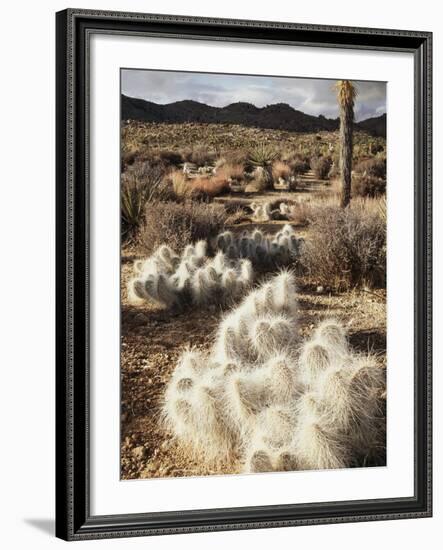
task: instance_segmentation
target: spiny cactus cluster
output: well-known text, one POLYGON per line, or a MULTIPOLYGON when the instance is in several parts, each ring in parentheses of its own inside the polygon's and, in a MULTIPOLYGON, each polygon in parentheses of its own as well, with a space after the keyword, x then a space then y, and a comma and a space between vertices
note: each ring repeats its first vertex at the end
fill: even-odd
POLYGON ((253 202, 249 205, 252 210, 252 217, 253 221, 258 222, 264 222, 272 220, 289 220, 291 215, 292 207, 285 202, 281 202, 278 207, 273 209, 271 202, 253 202))
POLYGON ((214 244, 214 248, 223 251, 230 259, 245 258, 250 259, 255 266, 259 267, 278 266, 282 266, 294 261, 299 257, 303 240, 297 238, 295 233, 291 225, 287 224, 276 234, 267 234, 258 229, 256 229, 251 232, 245 230, 240 235, 236 235, 230 231, 225 231, 219 234, 215 239, 214 244))
POLYGON ((258 203, 252 202, 250 206, 253 212, 252 219, 257 222, 264 221, 268 221, 272 219, 272 214, 271 205, 269 202, 263 203, 258 203))
POLYGON ((249 294, 240 305, 229 313, 220 324, 213 347, 207 355, 192 349, 186 350, 180 358, 165 392, 164 416, 167 426, 182 444, 204 460, 223 464, 240 462, 244 472, 343 468, 362 463, 364 458, 383 445, 383 427, 380 395, 384 385, 384 373, 372 357, 356 355, 348 345, 343 327, 335 320, 326 320, 317 327, 310 341, 299 343, 294 278, 289 272, 283 272, 249 294))
POLYGON ((193 245, 188 245, 181 255, 176 254, 168 245, 162 245, 146 261, 139 261, 134 264, 135 277, 129 282, 129 297, 131 302, 153 301, 170 308, 181 309, 190 304, 201 306, 216 304, 228 304, 241 297, 253 282, 254 275, 251 263, 248 259, 233 260, 228 258, 221 250, 212 259, 206 256, 207 246, 206 241, 200 241, 193 245))

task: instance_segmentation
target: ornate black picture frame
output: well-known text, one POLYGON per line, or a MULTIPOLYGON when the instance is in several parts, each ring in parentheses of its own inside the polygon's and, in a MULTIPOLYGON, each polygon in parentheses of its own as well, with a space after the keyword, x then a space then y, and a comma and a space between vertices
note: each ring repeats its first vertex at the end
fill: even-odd
POLYGON ((432 508, 431 422, 431 182, 431 153, 432 33, 425 32, 218 19, 70 9, 57 13, 56 57, 57 79, 57 121, 56 180, 57 192, 56 361, 56 468, 56 535, 62 539, 73 540, 227 530, 428 517, 432 508), (413 53, 415 69, 415 393, 415 489, 413 497, 372 500, 265 506, 105 516, 94 516, 90 514, 89 423, 89 220, 89 40, 94 33, 150 36, 311 46, 316 47, 362 49, 413 53))

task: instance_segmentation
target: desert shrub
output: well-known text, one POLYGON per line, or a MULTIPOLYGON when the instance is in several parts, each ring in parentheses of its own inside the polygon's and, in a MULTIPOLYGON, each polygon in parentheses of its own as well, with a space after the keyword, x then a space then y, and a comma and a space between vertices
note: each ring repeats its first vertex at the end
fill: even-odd
POLYGON ((381 156, 361 161, 355 166, 352 182, 352 192, 355 196, 368 197, 375 197, 382 195, 386 192, 386 158, 381 156))
POLYGON ((238 184, 243 181, 245 175, 244 170, 244 166, 241 164, 224 163, 221 167, 216 170, 216 178, 225 180, 234 183, 238 184))
POLYGON ((244 215, 245 214, 249 213, 250 208, 249 205, 249 201, 242 199, 234 199, 227 201, 224 205, 225 209, 228 214, 234 214, 239 211, 242 211, 244 215))
POLYGON ((383 287, 386 283, 386 225, 377 209, 369 208, 367 204, 361 203, 345 209, 335 206, 324 206, 313 209, 310 224, 309 238, 305 243, 300 261, 308 277, 314 281, 327 287, 346 288, 357 285, 367 285, 375 287, 383 287))
POLYGON ((385 194, 386 190, 386 180, 383 178, 365 174, 357 174, 359 173, 353 175, 352 180, 352 188, 351 192, 352 196, 369 197, 376 197, 385 194))
POLYGON ((227 219, 227 213, 222 205, 212 204, 189 200, 182 202, 167 202, 153 201, 148 203, 145 209, 144 224, 140 233, 140 241, 145 252, 149 254, 157 247, 165 243, 177 251, 181 251, 183 247, 190 243, 209 238, 218 234, 223 228, 227 219))
POLYGON ((369 147, 370 152, 372 155, 376 155, 376 154, 384 151, 384 147, 382 144, 378 143, 371 143, 369 147))
POLYGON ((236 225, 242 222, 249 222, 251 221, 249 213, 245 208, 239 207, 235 208, 234 205, 229 205, 229 208, 225 203, 225 208, 228 214, 226 225, 236 225))
POLYGON ((386 158, 382 157, 376 157, 376 158, 365 160, 360 162, 354 167, 354 171, 359 174, 376 178, 386 178, 386 158))
POLYGON ((229 192, 230 188, 229 183, 227 179, 218 175, 213 177, 198 177, 190 181, 189 184, 193 192, 197 197, 199 196, 204 198, 207 197, 214 197, 219 195, 223 193, 229 192))
POLYGON ((165 149, 163 149, 158 152, 159 159, 165 163, 170 165, 177 166, 183 162, 183 160, 182 156, 179 152, 171 150, 165 149))
POLYGON ((251 175, 252 179, 245 187, 245 192, 262 192, 268 189, 271 185, 273 181, 272 174, 269 170, 258 165, 253 171, 251 175))
POLYGON ((242 148, 238 148, 233 150, 224 151, 224 157, 227 163, 235 165, 240 165, 244 166, 248 161, 248 151, 242 148))
POLYGON ((318 156, 320 157, 314 157, 311 161, 311 167, 314 171, 315 174, 318 179, 327 179, 329 174, 330 169, 332 165, 332 159, 329 157, 318 156))
POLYGON ((311 203, 307 201, 300 201, 290 207, 290 211, 288 217, 288 219, 297 225, 305 226, 309 224, 312 217, 312 213, 313 207, 311 203))
POLYGON ((157 192, 163 192, 157 184, 167 172, 162 166, 148 161, 141 161, 137 160, 122 173, 121 180, 122 186, 129 183, 146 184, 147 190, 151 189, 151 193, 155 196, 157 192))
POLYGON ((344 327, 334 319, 327 319, 319 324, 308 341, 300 341, 297 317, 298 306, 294 276, 288 272, 282 272, 249 293, 240 305, 231 311, 220 323, 212 348, 207 353, 187 348, 180 357, 165 392, 163 415, 165 422, 178 441, 208 463, 227 464, 240 458, 243 472, 343 468, 360 465, 369 457, 384 463, 385 421, 382 396, 385 386, 385 372, 371 355, 359 355, 350 348, 344 327))
POLYGON ((124 171, 129 166, 133 164, 146 163, 153 167, 157 167, 167 172, 177 167, 182 161, 182 157, 180 153, 169 149, 161 149, 161 150, 150 148, 142 148, 144 149, 125 151, 122 154, 122 167, 124 171))
POLYGON ((254 274, 250 260, 236 260, 230 259, 221 252, 213 258, 207 257, 207 241, 201 240, 194 244, 187 245, 180 256, 170 247, 164 244, 159 247, 153 254, 144 261, 137 261, 134 265, 134 277, 129 281, 128 292, 130 301, 136 303, 147 301, 153 301, 169 309, 181 311, 190 306, 206 307, 212 305, 228 305, 244 295, 245 291, 252 285, 254 274))
POLYGON ((304 174, 304 173, 310 169, 310 163, 306 160, 304 160, 299 158, 295 158, 289 162, 289 165, 293 175, 295 176, 304 174))
POLYGON ((228 163, 227 158, 226 160, 225 156, 222 156, 217 159, 214 165, 215 170, 217 171, 228 163))
POLYGON ((186 175, 181 170, 177 170, 172 172, 167 176, 167 180, 171 182, 171 186, 173 190, 175 197, 179 200, 187 199, 192 195, 193 191, 192 186, 186 175))
POLYGON ((192 149, 187 159, 198 166, 202 166, 213 163, 216 159, 216 155, 215 152, 210 150, 203 146, 199 146, 192 149))
POLYGON ((289 165, 282 161, 275 161, 272 167, 272 172, 274 180, 275 181, 279 181, 280 178, 284 180, 288 180, 291 174, 291 169, 289 165))
POLYGON ((147 202, 155 200, 170 200, 173 196, 173 192, 170 185, 164 179, 164 170, 158 166, 153 166, 146 162, 138 162, 129 166, 121 177, 121 208, 122 234, 125 239, 134 237, 143 221, 144 209, 147 202))

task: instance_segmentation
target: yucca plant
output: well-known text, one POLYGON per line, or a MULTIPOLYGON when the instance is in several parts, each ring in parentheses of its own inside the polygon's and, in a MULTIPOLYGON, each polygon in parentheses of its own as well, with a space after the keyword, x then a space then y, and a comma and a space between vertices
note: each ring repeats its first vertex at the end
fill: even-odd
POLYGON ((151 166, 147 163, 132 167, 122 175, 121 184, 121 207, 122 235, 124 239, 129 239, 134 238, 137 231, 141 225, 144 217, 144 210, 146 203, 155 197, 161 195, 167 196, 169 191, 163 184, 163 173, 161 169, 151 166))
POLYGON ((351 198, 351 179, 352 165, 353 143, 354 105, 357 92, 356 88, 352 82, 348 80, 338 80, 336 86, 337 96, 340 112, 340 175, 342 188, 341 193, 341 207, 347 207, 351 198))
POLYGON ((133 237, 143 218, 144 207, 149 193, 148 184, 133 180, 122 186, 121 195, 121 207, 122 229, 123 237, 128 238, 133 237))
POLYGON ((249 153, 248 160, 251 165, 256 167, 257 178, 261 180, 265 187, 270 187, 273 181, 273 176, 272 172, 273 162, 277 159, 278 154, 273 147, 265 144, 261 144, 254 148, 249 153))

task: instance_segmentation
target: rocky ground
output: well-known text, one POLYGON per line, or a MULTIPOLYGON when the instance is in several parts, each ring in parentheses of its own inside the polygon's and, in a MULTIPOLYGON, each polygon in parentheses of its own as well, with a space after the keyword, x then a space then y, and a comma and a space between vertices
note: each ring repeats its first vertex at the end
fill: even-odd
MULTIPOLYGON (((307 153, 311 155, 313 151, 320 153, 326 153, 337 144, 339 131, 325 132, 304 133, 249 127, 237 124, 163 123, 124 121, 122 125, 122 142, 124 152, 135 152, 141 155, 148 150, 159 150, 164 149, 180 151, 187 148, 192 149, 199 145, 218 151, 237 151, 242 150, 246 151, 256 147, 259 142, 279 148, 283 147, 303 154, 307 153)), ((354 152, 366 150, 368 143, 380 144, 384 146, 386 142, 384 138, 375 138, 357 129, 354 133, 354 152)))
MULTIPOLYGON (((210 311, 192 310, 173 316, 157 307, 146 304, 139 306, 129 305, 126 295, 126 284, 131 275, 134 256, 125 250, 123 254, 121 283, 122 293, 121 375, 122 414, 121 419, 121 475, 123 479, 132 479, 156 477, 205 475, 213 473, 236 473, 238 465, 233 465, 228 469, 212 470, 190 457, 172 440, 171 435, 163 428, 160 418, 164 391, 177 359, 183 347, 190 344, 204 350, 209 348, 222 311, 215 309, 210 311)), ((386 339, 386 297, 384 291, 354 291, 337 294, 305 286, 300 279, 299 284, 299 330, 302 337, 308 337, 318 322, 326 316, 333 316, 347 324, 351 345, 362 352, 370 350, 380 355, 381 367, 385 361, 386 339)))

